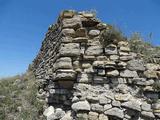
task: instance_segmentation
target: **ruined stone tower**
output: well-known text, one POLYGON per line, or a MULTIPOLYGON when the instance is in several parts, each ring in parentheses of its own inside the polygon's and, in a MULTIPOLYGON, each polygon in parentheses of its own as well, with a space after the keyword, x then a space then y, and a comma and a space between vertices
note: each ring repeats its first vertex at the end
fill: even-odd
POLYGON ((124 37, 124 39, 120 39, 110 33, 106 42, 103 41, 102 34, 106 31, 111 31, 112 27, 99 21, 92 13, 69 11, 65 11, 60 14, 56 24, 50 26, 43 42, 39 53, 34 61, 34 71, 38 82, 40 83, 38 97, 41 99, 46 100, 48 107, 44 112, 44 114, 48 120, 160 120, 160 101, 158 101, 160 94, 154 87, 154 86, 160 78, 160 65, 149 63, 145 64, 143 59, 139 58, 136 53, 131 52, 128 43, 124 37))

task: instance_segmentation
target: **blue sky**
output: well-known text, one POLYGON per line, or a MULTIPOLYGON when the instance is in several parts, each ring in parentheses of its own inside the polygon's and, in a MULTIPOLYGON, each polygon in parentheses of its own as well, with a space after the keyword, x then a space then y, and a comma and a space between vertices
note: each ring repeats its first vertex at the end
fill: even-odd
POLYGON ((155 45, 160 45, 160 4, 160 0, 0 0, 0 77, 11 76, 16 74, 25 72, 28 66, 28 64, 32 62, 39 50, 41 43, 44 38, 46 32, 49 25, 56 22, 57 17, 60 12, 65 9, 85 10, 89 10, 93 9, 97 11, 97 16, 104 22, 116 25, 120 27, 126 35, 130 35, 131 33, 136 31, 141 32, 143 36, 147 36, 151 31, 153 34, 153 39, 152 43, 155 45))

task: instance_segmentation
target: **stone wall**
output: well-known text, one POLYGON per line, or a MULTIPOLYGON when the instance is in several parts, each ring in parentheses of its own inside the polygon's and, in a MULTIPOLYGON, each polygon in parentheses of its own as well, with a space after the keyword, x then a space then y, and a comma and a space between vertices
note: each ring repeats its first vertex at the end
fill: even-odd
POLYGON ((44 114, 48 120, 160 120, 160 94, 155 86, 158 85, 160 77, 160 65, 150 63, 144 64, 144 61, 138 57, 136 53, 131 53, 127 40, 112 40, 105 46, 100 42, 101 34, 104 30, 110 30, 112 26, 100 22, 92 13, 69 11, 63 11, 60 15, 55 25, 51 25, 42 44, 40 51, 34 61, 34 67, 36 78, 39 83, 39 92, 37 95, 38 99, 45 100, 48 104, 48 108, 45 109, 44 114))

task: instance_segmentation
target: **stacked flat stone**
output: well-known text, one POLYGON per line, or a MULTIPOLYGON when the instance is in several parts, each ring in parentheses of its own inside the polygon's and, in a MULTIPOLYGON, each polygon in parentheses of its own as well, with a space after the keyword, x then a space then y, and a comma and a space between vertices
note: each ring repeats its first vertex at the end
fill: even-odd
POLYGON ((105 24, 96 19, 92 13, 69 11, 62 12, 55 25, 51 25, 46 36, 39 53, 34 61, 34 67, 37 80, 40 84, 38 95, 39 99, 46 100, 48 107, 44 112, 44 116, 46 116, 48 120, 156 120, 160 119, 160 97, 160 93, 153 87, 155 83, 160 80, 160 64, 144 63, 143 59, 138 58, 136 54, 131 52, 127 41, 126 40, 108 43, 104 48, 100 41, 100 37, 103 30, 110 29, 110 25, 105 24), (155 102, 150 102, 154 100, 155 102))

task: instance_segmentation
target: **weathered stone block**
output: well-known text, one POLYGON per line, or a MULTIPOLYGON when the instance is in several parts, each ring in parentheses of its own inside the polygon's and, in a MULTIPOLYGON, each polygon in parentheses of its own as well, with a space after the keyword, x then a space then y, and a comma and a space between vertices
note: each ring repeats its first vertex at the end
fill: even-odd
POLYGON ((87 32, 85 28, 80 28, 76 30, 76 36, 79 37, 86 37, 87 36, 87 32))
POLYGON ((120 101, 124 101, 122 102, 127 101, 128 101, 133 97, 129 94, 115 94, 115 100, 120 101))
POLYGON ((95 56, 93 55, 97 56, 102 54, 103 52, 103 50, 101 46, 90 46, 90 48, 89 46, 85 52, 86 55, 91 56, 95 56))
POLYGON ((89 113, 88 117, 89 115, 89 120, 98 120, 98 116, 99 114, 95 112, 89 112, 89 113))
POLYGON ((158 78, 157 73, 156 71, 148 70, 144 72, 144 76, 147 78, 152 78, 150 79, 154 78, 158 78))
POLYGON ((94 37, 98 36, 100 33, 100 31, 98 30, 90 30, 89 32, 89 36, 94 37))
POLYGON ((132 60, 127 63, 127 68, 130 70, 132 70, 135 71, 133 70, 138 71, 145 71, 144 62, 141 60, 132 60))
POLYGON ((74 28, 75 29, 76 28, 80 28, 81 26, 81 21, 79 17, 75 17, 71 18, 63 19, 62 24, 63 28, 74 28))
POLYGON ((141 110, 140 104, 135 101, 127 101, 129 102, 125 102, 121 104, 122 106, 127 108, 130 109, 138 111, 142 111, 141 110))
POLYGON ((60 49, 59 51, 61 56, 67 56, 65 57, 71 56, 72 57, 81 55, 80 54, 80 48, 79 44, 75 43, 70 43, 66 44, 63 44, 60 49))
POLYGON ((108 45, 105 49, 105 54, 108 55, 117 55, 117 46, 113 44, 108 45))
POLYGON ((72 70, 68 69, 60 69, 62 70, 58 70, 57 69, 56 74, 55 80, 75 80, 76 78, 76 72, 72 70))
POLYGON ((104 110, 103 106, 99 104, 91 104, 91 110, 99 113, 102 113, 104 110))
POLYGON ((86 111, 90 111, 90 106, 88 102, 86 101, 80 101, 76 103, 73 103, 72 105, 72 109, 77 112, 78 111, 82 111, 80 110, 84 111, 82 110, 86 111))
POLYGON ((104 112, 105 115, 113 116, 118 118, 123 119, 124 118, 124 114, 122 109, 114 107, 115 108, 112 108, 104 112))
POLYGON ((84 83, 90 83, 92 80, 92 76, 90 74, 82 73, 80 74, 78 74, 77 78, 77 82, 84 83))
POLYGON ((117 70, 113 70, 111 71, 107 71, 106 76, 114 77, 119 76, 119 71, 117 70))
POLYGON ((132 78, 138 77, 138 75, 136 71, 131 71, 126 69, 126 70, 120 72, 120 75, 121 77, 132 78))
POLYGON ((62 14, 62 18, 72 18, 75 14, 75 12, 71 10, 66 10, 68 11, 63 11, 62 14))
POLYGON ((55 69, 68 69, 66 68, 71 69, 72 67, 72 62, 71 58, 67 57, 62 57, 56 61, 55 65, 55 69))
POLYGON ((62 33, 64 36, 75 37, 75 30, 74 29, 66 28, 62 30, 62 33))
POLYGON ((78 38, 74 38, 73 41, 73 42, 78 43, 84 43, 82 42, 86 43, 88 40, 88 38, 84 37, 76 37, 78 38))

